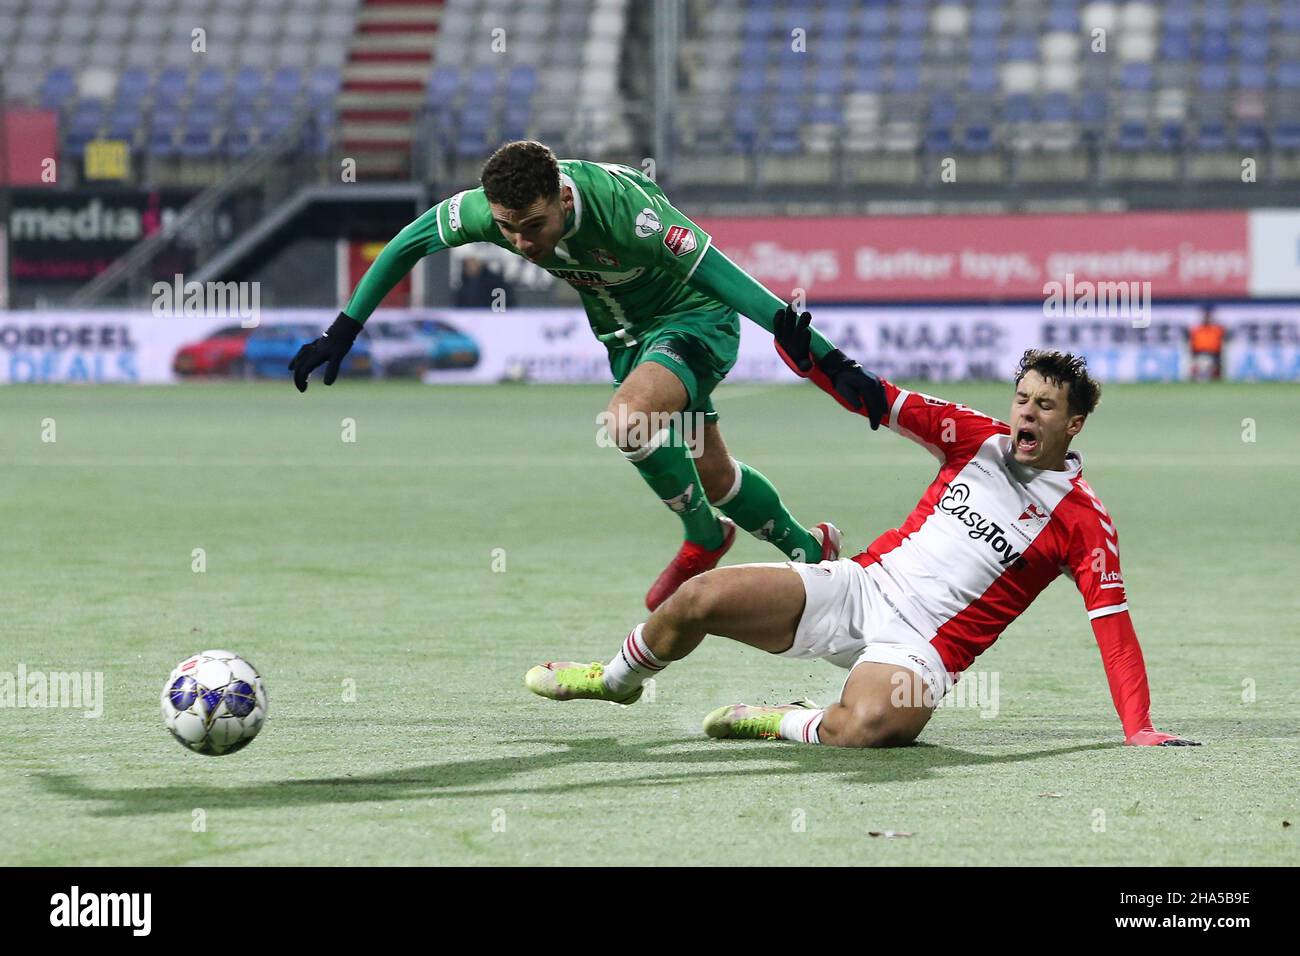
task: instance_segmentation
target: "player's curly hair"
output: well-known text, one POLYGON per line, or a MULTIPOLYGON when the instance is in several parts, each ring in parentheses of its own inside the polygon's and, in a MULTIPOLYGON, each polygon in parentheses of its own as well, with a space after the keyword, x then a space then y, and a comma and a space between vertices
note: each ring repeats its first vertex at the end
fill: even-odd
POLYGON ((1017 368, 1014 381, 1018 385, 1028 371, 1037 371, 1045 380, 1068 387, 1068 408, 1071 414, 1087 416, 1095 410, 1101 399, 1101 385, 1089 375, 1086 358, 1055 350, 1027 349, 1023 355, 1017 368))
POLYGON ((482 167, 481 182, 487 199, 513 210, 526 208, 541 198, 550 199, 558 194, 560 187, 558 162, 555 155, 549 147, 539 142, 522 140, 507 143, 495 151, 482 167))

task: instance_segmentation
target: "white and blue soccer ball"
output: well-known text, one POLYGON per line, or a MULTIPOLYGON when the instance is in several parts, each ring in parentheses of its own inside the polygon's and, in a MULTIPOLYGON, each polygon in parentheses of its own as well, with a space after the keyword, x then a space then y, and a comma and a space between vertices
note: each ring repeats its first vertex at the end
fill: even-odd
POLYGON ((243 748, 257 736, 266 718, 268 702, 262 679, 253 666, 236 654, 222 650, 208 650, 192 656, 179 663, 168 678, 161 693, 161 710, 167 729, 186 748, 205 755, 225 755, 243 748))

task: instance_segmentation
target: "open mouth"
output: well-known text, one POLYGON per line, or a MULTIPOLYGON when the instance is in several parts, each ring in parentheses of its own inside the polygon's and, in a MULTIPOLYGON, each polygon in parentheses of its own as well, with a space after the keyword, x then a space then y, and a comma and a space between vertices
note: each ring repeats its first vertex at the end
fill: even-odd
POLYGON ((1016 451, 1021 454, 1030 455, 1036 454, 1040 446, 1040 441, 1036 434, 1029 429, 1025 428, 1020 428, 1016 434, 1016 451))

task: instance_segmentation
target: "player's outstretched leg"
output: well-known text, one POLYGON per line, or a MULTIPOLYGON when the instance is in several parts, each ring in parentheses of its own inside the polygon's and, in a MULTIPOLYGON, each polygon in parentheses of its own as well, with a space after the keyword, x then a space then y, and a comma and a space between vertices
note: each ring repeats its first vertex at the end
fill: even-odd
POLYGON ((716 566, 734 542, 736 525, 714 513, 697 470, 693 448, 669 416, 685 408, 690 395, 679 377, 661 364, 647 362, 636 367, 615 393, 603 415, 618 447, 653 491, 681 520, 685 539, 677 555, 648 590, 646 606, 653 611, 685 581, 716 566))
POLYGON ((707 422, 703 430, 704 446, 697 467, 711 504, 742 528, 761 540, 768 541, 794 561, 809 563, 839 559, 841 540, 840 531, 827 521, 806 529, 791 514, 774 485, 761 472, 731 457, 716 422, 707 422))
POLYGON ((915 672, 897 665, 873 662, 860 662, 852 669, 839 701, 820 711, 803 702, 777 707, 755 707, 743 704, 728 705, 711 712, 704 720, 704 731, 711 737, 753 739, 783 739, 806 743, 855 748, 904 746, 914 741, 928 721, 934 708, 932 692, 915 672))
POLYGON ((689 655, 709 633, 730 638, 776 654, 790 647, 804 606, 805 592, 801 577, 786 564, 772 565, 743 565, 711 571, 687 582, 644 623, 633 629, 608 664, 547 663, 531 668, 525 677, 526 686, 539 695, 557 700, 600 699, 630 704, 640 696, 643 682, 661 672, 671 663, 689 655))

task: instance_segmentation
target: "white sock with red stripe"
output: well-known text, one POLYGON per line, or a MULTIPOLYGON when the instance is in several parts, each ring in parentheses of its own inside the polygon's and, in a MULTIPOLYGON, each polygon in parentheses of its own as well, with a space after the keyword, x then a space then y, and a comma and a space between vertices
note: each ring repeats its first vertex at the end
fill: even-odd
POLYGON ((664 669, 669 662, 663 661, 656 657, 646 644, 642 636, 644 623, 637 626, 626 638, 620 651, 604 668, 603 685, 613 693, 622 694, 633 690, 642 684, 644 680, 655 675, 664 669))
POLYGON ((782 718, 779 729, 779 734, 782 739, 805 743, 820 744, 819 729, 824 713, 821 709, 813 710, 800 708, 789 711, 782 718))

